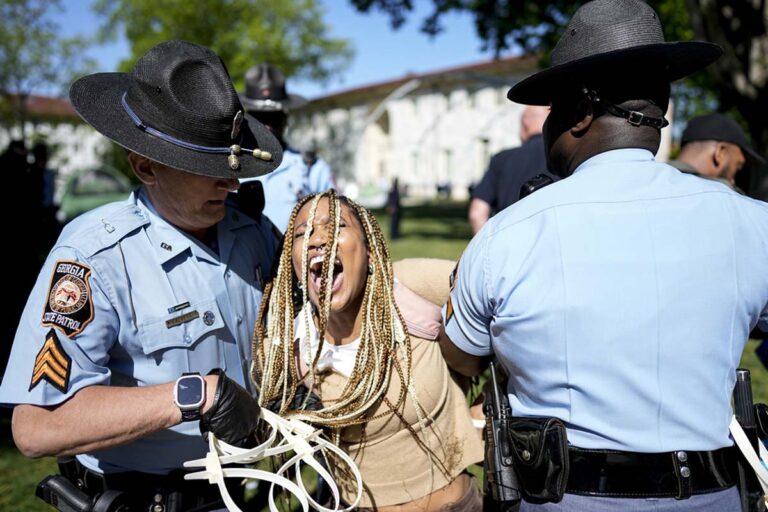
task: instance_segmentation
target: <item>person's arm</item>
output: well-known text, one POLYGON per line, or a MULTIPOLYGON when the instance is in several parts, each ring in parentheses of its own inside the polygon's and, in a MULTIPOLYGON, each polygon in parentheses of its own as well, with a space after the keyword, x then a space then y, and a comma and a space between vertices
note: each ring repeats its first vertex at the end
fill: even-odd
POLYGON ((480 374, 487 367, 491 358, 472 355, 462 350, 453 343, 446 333, 444 328, 441 328, 438 337, 442 355, 449 367, 460 374, 468 377, 472 377, 480 374))
POLYGON ((483 227, 490 217, 491 211, 491 205, 483 199, 477 198, 473 198, 470 203, 468 217, 473 236, 475 234, 483 227))
MULTIPOLYGON (((174 382, 160 385, 143 387, 115 387, 96 385, 83 388, 66 401, 56 406, 48 407, 26 404, 16 405, 12 419, 12 433, 17 447, 25 456, 32 457, 72 455, 111 447, 127 443, 147 435, 173 426, 181 422, 181 413, 173 399, 174 382)), ((202 407, 202 413, 210 409, 217 383, 218 375, 205 376, 206 384, 206 400, 202 407)))
POLYGON ((451 289, 448 301, 442 310, 443 324, 438 340, 444 358, 449 367, 464 376, 473 376, 482 372, 493 354, 493 348, 491 344, 491 321, 493 317, 492 294, 488 283, 492 281, 487 272, 488 237, 482 233, 472 240, 459 261, 451 276, 450 283, 451 289))

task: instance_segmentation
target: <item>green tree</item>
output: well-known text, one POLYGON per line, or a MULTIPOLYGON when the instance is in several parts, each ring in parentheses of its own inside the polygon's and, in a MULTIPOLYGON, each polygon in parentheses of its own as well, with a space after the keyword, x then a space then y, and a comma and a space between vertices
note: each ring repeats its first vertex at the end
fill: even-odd
POLYGON ((260 62, 268 62, 277 66, 288 76, 297 76, 325 82, 338 73, 347 65, 352 53, 347 41, 330 36, 327 25, 322 20, 323 11, 315 0, 208 0, 204 2, 192 2, 188 0, 165 0, 160 7, 156 0, 97 0, 94 7, 97 13, 105 17, 107 23, 100 32, 103 40, 116 36, 118 29, 123 28, 133 54, 119 65, 122 70, 128 70, 138 58, 153 46, 165 40, 182 39, 209 47, 221 56, 238 88, 242 87, 245 71, 260 62))
MULTIPOLYGON (((698 74, 675 91, 683 96, 686 114, 691 115, 704 108, 711 107, 713 99, 721 111, 738 114, 747 126, 757 150, 764 154, 768 151, 768 124, 764 120, 768 109, 768 4, 765 0, 648 0, 660 15, 667 40, 708 40, 723 46, 724 56, 717 63, 709 67, 706 74, 698 74)), ((584 2, 567 0, 553 0, 545 2, 534 2, 527 0, 432 0, 434 9, 422 22, 421 30, 432 37, 445 29, 440 22, 444 15, 453 12, 467 12, 474 17, 476 30, 484 49, 496 54, 511 48, 520 48, 528 52, 541 52, 543 66, 548 63, 549 53, 575 10, 584 2)), ((413 11, 413 0, 349 0, 360 12, 379 10, 389 15, 393 28, 399 28, 413 11)))
POLYGON ((19 123, 23 137, 28 116, 26 105, 28 97, 44 88, 48 91, 57 88, 66 88, 74 76, 82 73, 93 65, 93 61, 83 53, 90 43, 86 38, 78 37, 64 38, 59 35, 59 25, 54 21, 56 13, 61 11, 60 0, 3 0, 0 4, 0 44, 0 124, 7 129, 19 123))

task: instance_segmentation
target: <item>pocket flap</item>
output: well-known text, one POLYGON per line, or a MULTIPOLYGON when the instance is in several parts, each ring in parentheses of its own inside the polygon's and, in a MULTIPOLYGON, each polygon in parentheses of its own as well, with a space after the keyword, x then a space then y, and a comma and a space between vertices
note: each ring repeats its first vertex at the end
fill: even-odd
POLYGON ((211 332, 224 327, 224 321, 215 299, 190 302, 190 306, 180 311, 147 321, 139 326, 139 335, 142 342, 142 350, 147 355, 157 351, 172 348, 186 348, 191 346, 211 332))

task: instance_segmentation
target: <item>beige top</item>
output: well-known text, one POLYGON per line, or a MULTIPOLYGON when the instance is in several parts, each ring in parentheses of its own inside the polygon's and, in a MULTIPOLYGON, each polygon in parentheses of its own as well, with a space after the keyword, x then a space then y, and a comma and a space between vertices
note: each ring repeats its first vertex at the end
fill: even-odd
MULTIPOLYGON (((360 426, 348 427, 342 431, 340 446, 354 459, 362 475, 364 490, 360 507, 372 508, 405 503, 425 496, 447 485, 467 467, 483 459, 483 446, 476 429, 472 425, 464 394, 451 377, 437 342, 412 337, 413 378, 416 397, 426 415, 421 422, 409 396, 398 411, 418 437, 418 441, 399 418, 391 413, 366 424, 363 432, 360 426)), ((347 378, 336 372, 319 375, 321 397, 325 400, 332 400, 340 395, 347 378)), ((345 467, 336 468, 330 465, 345 501, 350 502, 354 499, 354 481, 344 476, 345 467)), ((393 375, 386 395, 392 404, 396 403, 401 386, 397 375, 393 375)), ((390 409, 383 402, 368 416, 374 416, 390 409)))

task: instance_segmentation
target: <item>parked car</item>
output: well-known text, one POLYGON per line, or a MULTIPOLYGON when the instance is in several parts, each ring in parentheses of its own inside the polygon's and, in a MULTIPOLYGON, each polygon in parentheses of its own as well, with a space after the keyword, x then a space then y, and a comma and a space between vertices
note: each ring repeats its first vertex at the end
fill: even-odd
POLYGON ((102 205, 110 202, 122 200, 128 197, 134 187, 128 178, 112 167, 106 166, 99 166, 84 169, 76 172, 68 178, 61 197, 57 217, 60 222, 65 223, 85 212, 102 205))

